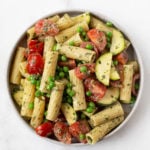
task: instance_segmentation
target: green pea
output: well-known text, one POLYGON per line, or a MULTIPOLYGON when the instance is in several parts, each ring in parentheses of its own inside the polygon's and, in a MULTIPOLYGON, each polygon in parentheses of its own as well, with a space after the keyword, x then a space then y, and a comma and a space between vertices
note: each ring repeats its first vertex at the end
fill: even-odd
POLYGON ((75 44, 75 42, 74 41, 70 41, 69 44, 69 46, 74 46, 75 44))
POLYGON ((134 104, 136 100, 136 97, 134 96, 132 96, 130 102, 132 104, 134 104))
POLYGON ((72 88, 72 83, 68 82, 67 85, 68 88, 72 88))
POLYGON ((86 47, 86 49, 92 50, 93 48, 94 47, 90 44, 87 44, 86 47))
POLYGON ((45 111, 44 114, 45 118, 47 115, 47 111, 45 111))
POLYGON ((93 108, 94 110, 95 106, 95 103, 94 102, 90 102, 89 101, 88 106, 93 108))
POLYGON ((111 43, 109 41, 106 46, 108 48, 112 47, 111 46, 111 43))
POLYGON ((35 93, 35 97, 40 97, 42 94, 40 90, 37 90, 35 93))
POLYGON ((93 112, 93 108, 91 107, 87 107, 86 112, 91 113, 93 112))
POLYGON ((33 109, 34 107, 34 103, 32 102, 30 103, 29 103, 28 107, 29 109, 33 109))
POLYGON ((67 57, 64 55, 62 55, 61 58, 61 60, 65 62, 66 60, 67 62, 67 57))
POLYGON ((106 22, 106 26, 111 27, 113 26, 112 22, 108 21, 106 22))
POLYGON ((86 36, 86 32, 84 30, 82 33, 83 38, 84 37, 86 36))
POLYGON ((55 78, 51 76, 48 78, 49 83, 50 82, 54 82, 55 80, 55 78))
POLYGON ((111 38, 109 37, 107 37, 107 42, 111 42, 111 38))
POLYGON ((75 91, 71 90, 69 94, 70 97, 73 97, 75 95, 75 91))
POLYGON ((50 89, 51 89, 55 86, 55 82, 51 81, 49 84, 50 89))
POLYGON ((85 138, 85 134, 79 134, 79 136, 80 140, 84 140, 85 138))
POLYGON ((138 90, 139 88, 139 83, 135 83, 135 89, 138 90))
POLYGON ((53 52, 54 51, 58 50, 57 49, 57 44, 53 44, 55 45, 52 47, 53 52))
POLYGON ((69 94, 72 90, 70 89, 72 88, 67 88, 67 90, 66 91, 69 96, 69 94))
POLYGON ((30 80, 31 84, 36 85, 37 80, 33 79, 30 80))
POLYGON ((82 33, 84 31, 82 27, 80 25, 77 29, 78 34, 79 33, 82 33))
POLYGON ((87 95, 88 97, 92 95, 91 91, 87 91, 86 93, 86 97, 87 95))
POLYGON ((107 37, 112 38, 112 32, 107 32, 106 35, 107 37))
POLYGON ((81 115, 81 119, 85 119, 86 117, 86 115, 82 113, 81 115))
POLYGON ((73 101, 71 97, 68 97, 67 100, 68 103, 71 104, 72 104, 73 101))
POLYGON ((37 80, 36 82, 36 86, 40 86, 40 80, 37 80))
POLYGON ((65 74, 65 73, 61 71, 60 73, 59 71, 59 76, 60 78, 64 78, 65 74))
POLYGON ((81 66, 80 69, 81 72, 86 73, 87 71, 87 67, 85 66, 81 66))
POLYGON ((64 65, 63 70, 66 74, 69 70, 70 69, 66 66, 65 67, 64 65))
POLYGON ((117 60, 113 60, 113 64, 116 65, 118 65, 118 61, 117 60))

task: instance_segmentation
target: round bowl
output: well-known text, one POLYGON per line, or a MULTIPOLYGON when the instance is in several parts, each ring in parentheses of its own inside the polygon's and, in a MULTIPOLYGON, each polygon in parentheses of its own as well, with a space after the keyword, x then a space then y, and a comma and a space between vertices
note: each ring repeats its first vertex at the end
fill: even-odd
MULTIPOLYGON (((123 105, 125 112, 125 120, 118 126, 105 136, 103 139, 107 139, 109 137, 113 135, 126 125, 126 124, 130 119, 133 115, 136 109, 141 98, 141 93, 142 95, 144 77, 143 64, 140 55, 136 46, 136 40, 135 42, 133 38, 130 38, 130 36, 127 31, 123 28, 123 26, 119 24, 107 16, 104 15, 98 12, 89 11, 90 13, 91 14, 96 17, 99 18, 104 21, 109 21, 113 22, 113 25, 121 31, 124 35, 131 43, 130 49, 128 50, 130 54, 129 54, 130 56, 138 61, 140 68, 140 87, 138 93, 138 95, 134 104, 135 105, 127 104, 123 104, 123 105)), ((16 48, 19 46, 24 46, 26 41, 26 31, 24 31, 20 37, 19 37, 10 54, 9 60, 7 68, 7 88, 8 92, 7 92, 10 98, 10 100, 12 103, 12 109, 15 109, 20 117, 21 121, 23 119, 19 114, 18 108, 13 100, 13 99, 10 92, 10 88, 9 79, 12 62, 14 56, 16 51, 16 48)), ((85 11, 81 10, 72 10, 68 11, 62 11, 50 13, 49 15, 45 16, 42 18, 40 19, 46 18, 52 16, 56 14, 63 15, 64 13, 68 13, 71 17, 72 16, 83 13, 85 11)), ((54 143, 59 144, 62 142, 57 141, 57 140, 45 138, 48 141, 54 143)), ((79 145, 84 145, 81 143, 74 143, 72 144, 79 145)), ((31 26, 27 28, 27 29, 34 25, 37 22, 35 21, 31 26)), ((37 136, 34 131, 35 130, 29 130, 31 131, 37 136)), ((27 127, 31 129, 32 128, 28 125, 27 127)), ((26 123, 25 119, 22 123, 26 123)))

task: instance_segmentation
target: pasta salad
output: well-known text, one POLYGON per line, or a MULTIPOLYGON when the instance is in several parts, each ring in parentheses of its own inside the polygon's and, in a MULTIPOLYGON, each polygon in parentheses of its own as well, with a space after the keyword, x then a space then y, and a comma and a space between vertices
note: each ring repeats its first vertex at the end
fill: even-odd
POLYGON ((38 135, 60 141, 66 144, 77 143, 84 143, 95 144, 123 122, 126 114, 123 105, 132 105, 135 101, 138 94, 139 86, 140 74, 138 62, 130 58, 128 52, 131 45, 130 41, 126 38, 122 32, 118 29, 109 21, 105 22, 86 12, 75 16, 70 16, 69 14, 57 15, 37 21, 32 27, 27 30, 26 35, 26 43, 23 48, 20 44, 18 47, 11 67, 10 78, 11 93, 14 100, 19 107, 20 115, 25 119, 38 135))

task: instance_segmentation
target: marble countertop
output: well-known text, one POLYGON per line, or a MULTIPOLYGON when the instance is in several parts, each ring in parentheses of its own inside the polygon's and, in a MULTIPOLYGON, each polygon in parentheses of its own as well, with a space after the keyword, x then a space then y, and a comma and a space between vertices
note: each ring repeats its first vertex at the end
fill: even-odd
POLYGON ((0 102, 0 150, 45 150, 49 149, 58 150, 80 150, 78 149, 87 150, 95 150, 99 149, 108 150, 112 149, 119 150, 142 150, 140 149, 148 150, 150 147, 150 141, 149 143, 150 135, 150 102, 149 98, 150 88, 149 89, 150 81, 150 41, 150 32, 149 34, 150 26, 150 18, 148 14, 150 14, 150 10, 149 8, 150 4, 150 0, 123 0, 125 1, 117 0, 53 0, 55 1, 47 0, 26 0, 22 1, 18 0, 0 0, 0 17, 1 21, 0 26, 0 48, 1 52, 0 57, 0 102), (136 111, 131 119, 124 128, 106 140, 104 140, 97 144, 92 146, 87 145, 85 146, 71 146, 59 145, 53 144, 43 138, 36 136, 20 118, 17 112, 15 111, 13 106, 7 93, 6 74, 9 57, 13 47, 16 42, 18 38, 22 33, 28 27, 34 22, 40 18, 55 11, 66 10, 71 10, 73 9, 79 9, 91 11, 97 11, 108 16, 114 20, 120 25, 127 30, 131 37, 133 37, 137 41, 137 46, 144 64, 144 71, 145 75, 144 88, 141 100, 136 111))

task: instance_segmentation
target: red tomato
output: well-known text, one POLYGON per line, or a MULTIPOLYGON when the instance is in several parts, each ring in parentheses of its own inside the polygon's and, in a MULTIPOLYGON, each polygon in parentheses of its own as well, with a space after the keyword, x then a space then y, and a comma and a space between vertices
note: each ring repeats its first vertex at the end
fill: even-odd
POLYGON ((36 133, 41 136, 45 137, 51 135, 53 132, 53 124, 50 122, 46 122, 42 124, 35 129, 36 133))
POLYGON ((33 53, 29 55, 27 60, 27 64, 26 68, 28 73, 31 74, 42 74, 44 66, 44 61, 42 57, 39 53, 33 53))
POLYGON ((63 122, 56 122, 54 126, 54 134, 58 140, 62 142, 67 144, 71 144, 71 135, 69 131, 69 127, 63 122))
POLYGON ((78 78, 82 80, 82 79, 86 79, 88 77, 93 73, 95 72, 95 64, 93 63, 89 64, 84 64, 79 66, 75 68, 75 74, 78 78), (86 66, 88 70, 86 71, 88 72, 82 72, 80 71, 80 67, 83 67, 81 66, 86 66))
POLYGON ((69 59, 69 60, 65 62, 61 61, 58 62, 58 65, 62 67, 65 66, 69 67, 69 69, 74 69, 76 67, 76 63, 74 59, 69 59))
POLYGON ((50 20, 46 19, 42 19, 44 20, 39 20, 35 25, 35 33, 38 35, 47 35, 54 36, 58 34, 59 32, 59 30, 56 24, 50 20))
POLYGON ((89 44, 93 46, 95 53, 96 51, 96 56, 98 57, 99 56, 99 52, 96 46, 93 42, 82 42, 80 45, 81 48, 87 48, 85 47, 89 44))
POLYGON ((73 137, 77 138, 80 142, 85 143, 86 143, 86 139, 80 139, 80 134, 85 134, 90 131, 90 128, 87 121, 85 120, 80 120, 82 121, 78 121, 74 123, 71 125, 70 124, 69 131, 72 135, 73 137))
POLYGON ((88 98, 93 101, 97 101, 101 99, 105 94, 107 89, 106 86, 101 83, 97 80, 92 78, 87 78, 84 82, 85 87, 86 91, 91 91, 92 95, 88 98))
POLYGON ((42 55, 43 53, 44 43, 37 40, 30 40, 28 43, 28 48, 26 50, 25 54, 26 58, 27 58, 29 54, 37 52, 42 55))
POLYGON ((128 54, 124 51, 120 53, 114 57, 119 63, 123 65, 127 63, 128 59, 128 54))
POLYGON ((100 52, 104 50, 106 46, 107 42, 106 36, 104 32, 100 31, 97 29, 92 29, 90 30, 89 30, 87 34, 91 41, 96 45, 100 52))

